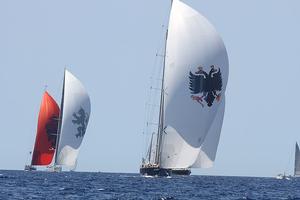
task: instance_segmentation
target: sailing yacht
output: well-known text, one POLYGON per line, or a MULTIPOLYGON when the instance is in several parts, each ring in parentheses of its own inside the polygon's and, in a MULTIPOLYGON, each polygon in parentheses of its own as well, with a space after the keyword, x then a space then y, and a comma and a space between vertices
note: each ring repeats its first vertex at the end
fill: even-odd
POLYGON ((158 176, 169 176, 173 174, 177 174, 190 175, 190 168, 206 168, 211 167, 215 159, 217 148, 219 141, 224 114, 225 106, 225 93, 228 77, 228 58, 225 46, 221 38, 209 21, 198 12, 186 4, 179 0, 173 0, 172 3, 168 29, 166 33, 164 59, 161 87, 159 116, 157 133, 152 137, 147 155, 142 160, 140 171, 141 175, 158 176))
POLYGON ((86 90, 80 81, 72 74, 67 70, 65 70, 64 81, 63 86, 61 106, 61 113, 59 122, 57 142, 56 150, 55 155, 54 166, 65 166, 71 170, 75 170, 77 163, 77 159, 80 147, 87 129, 91 108, 90 99, 88 94, 86 90))
POLYGON ((47 166, 51 164, 55 151, 58 122, 60 110, 56 102, 50 94, 46 90, 43 95, 42 101, 40 107, 38 119, 37 131, 36 136, 33 152, 32 154, 31 165, 26 165, 25 168, 26 171, 31 171, 36 170, 36 166, 47 166))
POLYGON ((295 154, 294 169, 294 177, 300 177, 300 153, 298 144, 296 141, 295 150, 295 154))
MULTIPOLYGON (((296 141, 295 148, 295 152, 294 169, 294 174, 293 176, 295 178, 300 177, 300 152, 299 147, 297 142, 296 141)), ((286 175, 285 172, 282 174, 278 174, 276 177, 276 179, 279 179, 290 180, 292 177, 291 175, 286 175)))
POLYGON ((60 110, 54 99, 46 91, 44 94, 40 110, 38 124, 36 140, 32 157, 31 165, 25 166, 25 170, 29 170, 35 166, 47 166, 47 171, 57 172, 61 171, 63 166, 67 167, 71 170, 75 170, 77 163, 77 159, 80 147, 86 131, 90 114, 90 99, 82 83, 72 74, 67 70, 65 70, 63 84, 61 105, 60 110))

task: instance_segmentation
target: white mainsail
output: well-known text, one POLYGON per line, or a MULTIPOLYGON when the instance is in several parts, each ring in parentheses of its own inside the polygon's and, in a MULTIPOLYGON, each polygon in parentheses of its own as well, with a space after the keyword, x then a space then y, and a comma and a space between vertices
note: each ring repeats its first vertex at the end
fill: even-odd
POLYGON ((211 126, 215 118, 221 103, 220 99, 225 98, 225 92, 228 76, 228 58, 225 46, 221 38, 209 21, 199 13, 179 0, 174 0, 173 3, 170 16, 167 41, 166 45, 165 68, 163 87, 164 102, 163 103, 163 129, 161 145, 160 166, 164 168, 187 168, 192 166, 197 159, 200 149, 211 126), (189 73, 196 73, 200 69, 202 74, 213 75, 216 71, 220 71, 222 75, 222 90, 217 94, 212 92, 209 94, 217 96, 213 103, 206 104, 203 98, 208 93, 202 93, 203 96, 192 96, 189 87, 189 73))
POLYGON ((300 176, 300 153, 298 144, 296 142, 295 151, 295 161, 294 172, 294 176, 300 176))
POLYGON ((195 162, 192 166, 192 168, 208 168, 212 167, 215 159, 220 137, 222 127, 225 108, 225 97, 221 100, 221 104, 219 108, 216 116, 211 126, 203 143, 200 148, 200 151, 197 158, 195 162))
POLYGON ((90 99, 84 87, 80 81, 73 75, 69 71, 65 70, 62 102, 61 113, 62 113, 60 126, 59 133, 58 145, 56 153, 55 162, 56 165, 63 165, 73 169, 76 167, 78 152, 87 128, 89 118, 90 114, 90 99))

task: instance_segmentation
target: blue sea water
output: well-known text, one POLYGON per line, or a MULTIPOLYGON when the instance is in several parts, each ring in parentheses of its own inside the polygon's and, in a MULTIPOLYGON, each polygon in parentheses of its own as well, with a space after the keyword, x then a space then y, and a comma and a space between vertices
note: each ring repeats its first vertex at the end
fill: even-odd
POLYGON ((300 179, 284 180, 278 180, 274 178, 236 177, 208 176, 176 176, 169 178, 150 178, 142 177, 138 174, 99 173, 81 172, 70 172, 54 173, 46 172, 4 171, 0 171, 0 199, 52 199, 104 199, 125 200, 129 199, 144 200, 173 200, 177 199, 182 200, 188 199, 197 200, 199 199, 212 200, 222 199, 220 200, 259 199, 269 200, 278 199, 300 199, 300 179))

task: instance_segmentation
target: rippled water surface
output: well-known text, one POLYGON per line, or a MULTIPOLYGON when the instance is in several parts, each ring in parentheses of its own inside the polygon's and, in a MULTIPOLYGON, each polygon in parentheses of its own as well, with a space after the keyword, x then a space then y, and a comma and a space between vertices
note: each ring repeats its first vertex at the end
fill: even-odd
POLYGON ((224 200, 235 199, 300 199, 300 179, 284 180, 279 180, 272 178, 225 177, 217 176, 192 176, 165 178, 150 178, 142 177, 137 174, 96 173, 80 172, 65 172, 61 173, 39 172, 9 171, 0 171, 0 199, 96 199, 113 199, 117 200, 134 199, 146 200, 151 199, 157 200, 190 199, 198 199, 213 200, 220 199, 224 200))

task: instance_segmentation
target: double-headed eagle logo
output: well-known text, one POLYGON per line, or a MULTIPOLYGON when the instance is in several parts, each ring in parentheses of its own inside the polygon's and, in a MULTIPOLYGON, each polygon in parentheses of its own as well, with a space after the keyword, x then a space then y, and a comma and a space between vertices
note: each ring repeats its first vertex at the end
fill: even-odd
POLYGON ((209 108, 210 107, 212 106, 215 99, 219 102, 221 98, 222 82, 222 77, 221 73, 220 68, 216 69, 214 65, 212 65, 210 70, 209 73, 205 72, 201 66, 198 67, 198 71, 196 71, 194 75, 191 71, 189 74, 189 88, 191 92, 191 96, 192 100, 196 101, 204 107, 204 100, 209 108), (201 94, 200 96, 194 95, 196 94, 201 94))
POLYGON ((78 133, 74 136, 76 136, 76 138, 81 137, 83 137, 86 131, 87 123, 88 125, 89 116, 82 107, 81 107, 77 113, 73 113, 73 117, 74 119, 72 121, 73 124, 77 124, 78 125, 77 129, 78 133))

